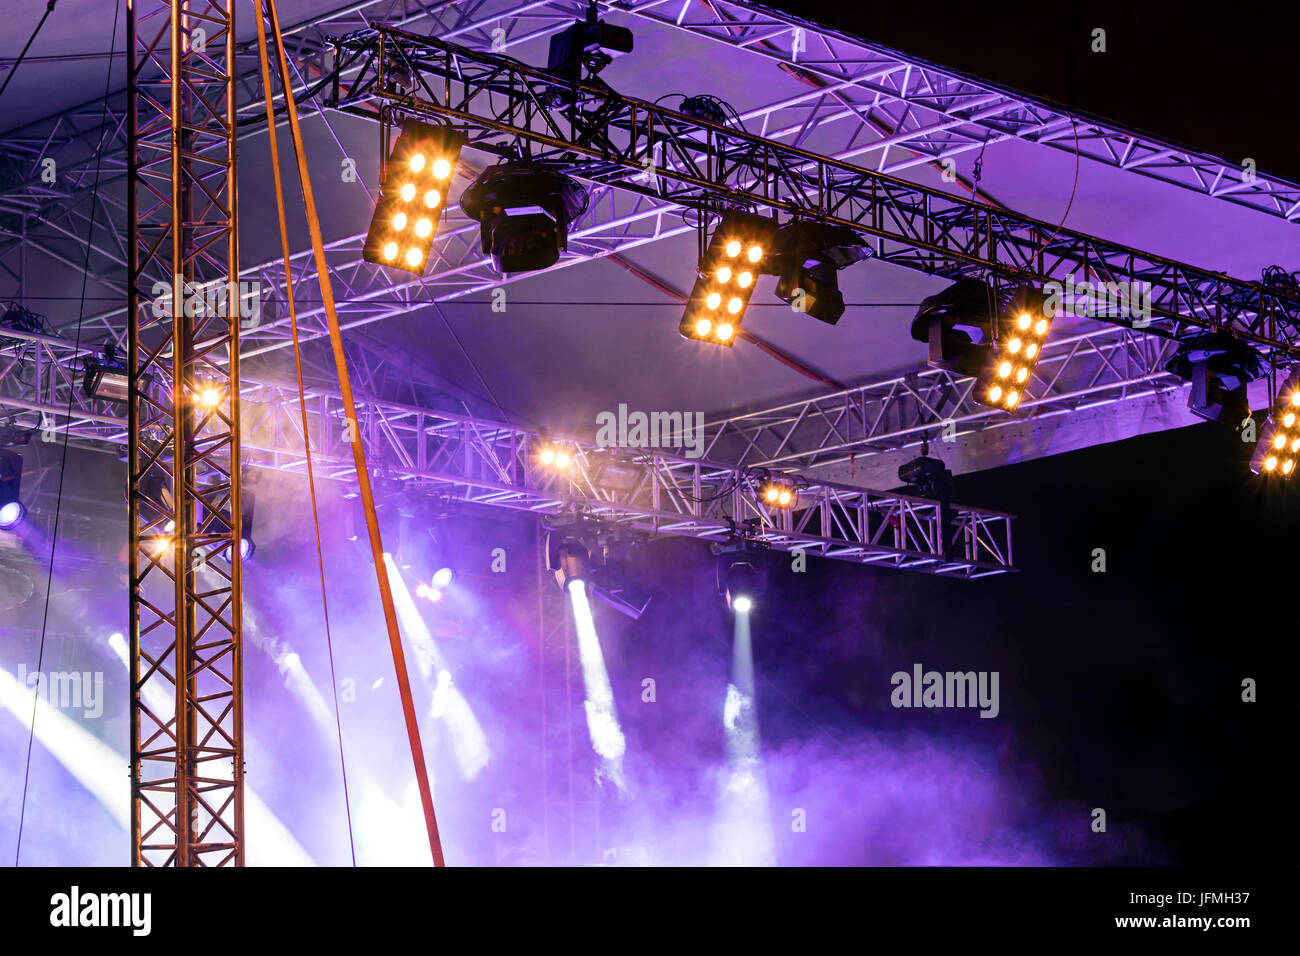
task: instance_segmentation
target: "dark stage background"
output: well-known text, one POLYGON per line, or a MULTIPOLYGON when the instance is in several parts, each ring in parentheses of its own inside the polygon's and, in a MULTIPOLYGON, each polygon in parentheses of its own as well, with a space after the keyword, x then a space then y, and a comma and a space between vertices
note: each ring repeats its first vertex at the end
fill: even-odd
MULTIPOLYGON (((1296 599, 1294 550, 1300 526, 1296 489, 1267 487, 1247 470, 1249 448, 1231 431, 1207 423, 958 478, 956 500, 1014 512, 1018 574, 969 583, 810 559, 806 574, 793 573, 788 556, 775 556, 771 591, 751 616, 765 752, 793 746, 812 787, 841 787, 838 836, 873 862, 890 862, 889 841, 898 841, 896 861, 914 862, 923 832, 967 802, 1034 840, 1057 862, 1083 864, 1290 865, 1300 849, 1300 828, 1293 813, 1297 758, 1294 692, 1286 683, 1298 669, 1290 607, 1296 599), (890 705, 890 674, 919 662, 934 670, 998 670, 1002 713, 982 720, 974 710, 896 709, 890 705), (933 807, 879 807, 880 788, 896 787, 902 804, 930 798, 922 779, 941 776, 933 807), (1258 703, 1243 703, 1241 681, 1249 676, 1258 683, 1258 703), (1107 833, 1089 830, 1094 807, 1107 810, 1107 833), (1093 573, 1093 549, 1105 549, 1107 571, 1093 573), (986 770, 994 792, 977 796, 982 774, 986 770), (838 756, 844 763, 842 775, 823 765, 838 756)), ((635 700, 634 678, 687 654, 723 673, 729 628, 721 608, 683 615, 681 601, 669 598, 626 632, 623 652, 636 664, 614 673, 619 700, 635 700)), ((663 585, 681 595, 711 573, 707 556, 695 542, 666 541, 651 546, 663 585)), ((661 701, 652 717, 634 707, 628 715, 630 753, 640 745, 635 736, 688 718, 661 701)), ((975 820, 958 828, 956 842, 1006 846, 1007 834, 983 831, 975 820)), ((777 831, 782 863, 805 862, 800 840, 777 831)), ((782 770, 778 757, 773 774, 773 818, 782 821, 782 770)))
POLYGON ((1253 157, 1260 171, 1300 180, 1300 143, 1286 111, 1300 93, 1300 77, 1295 68, 1295 42, 1300 33, 1300 5, 1271 0, 1230 10, 1156 0, 1061 0, 1049 3, 1009 0, 994 3, 926 5, 840 2, 836 0, 772 0, 766 5, 979 77, 1070 106, 1233 161, 1253 157), (1093 28, 1106 29, 1107 52, 1091 52, 1093 28))

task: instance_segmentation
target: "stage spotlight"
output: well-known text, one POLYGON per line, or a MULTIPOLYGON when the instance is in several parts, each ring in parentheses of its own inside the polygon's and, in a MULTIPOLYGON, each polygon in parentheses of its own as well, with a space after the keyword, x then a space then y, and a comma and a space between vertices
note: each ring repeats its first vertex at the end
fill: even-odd
POLYGON ((898 477, 907 487, 908 492, 923 497, 946 501, 951 498, 952 488, 952 474, 942 460, 923 455, 904 464, 898 470, 898 477))
POLYGON ((363 248, 363 258, 367 261, 422 275, 425 270, 438 220, 446 204, 453 176, 466 135, 452 128, 408 120, 402 124, 401 132, 383 171, 381 192, 363 248))
POLYGON ((592 75, 597 74, 615 58, 631 52, 633 48, 633 35, 631 30, 599 21, 596 16, 596 6, 593 2, 588 8, 585 21, 579 21, 551 37, 548 52, 548 72, 574 85, 581 82, 583 66, 592 75))
POLYGON ((534 458, 540 465, 553 470, 559 470, 568 468, 572 461, 572 452, 564 446, 557 443, 547 442, 542 442, 539 446, 534 458))
MULTIPOLYGON (((129 371, 124 363, 120 362, 117 358, 115 346, 111 341, 104 345, 103 357, 99 358, 88 358, 84 360, 83 391, 86 396, 96 399, 121 403, 128 401, 130 397, 129 371)), ((147 390, 150 378, 143 374, 140 378, 140 391, 147 390)))
POLYGON ((548 540, 549 569, 553 572, 561 590, 567 591, 574 580, 582 580, 588 572, 591 558, 589 548, 578 538, 552 532, 552 540, 548 540))
POLYGON ((454 570, 448 567, 442 567, 433 574, 431 583, 434 590, 443 590, 450 586, 454 579, 454 570))
MULTIPOLYGON (((252 533, 255 498, 251 491, 245 490, 241 498, 241 524, 239 544, 239 552, 242 560, 251 560, 255 552, 255 544, 252 533)), ((204 533, 215 534, 229 534, 229 514, 217 512, 201 524, 204 533)), ((168 521, 164 529, 170 534, 174 529, 174 522, 168 521)))
POLYGON ((221 390, 216 386, 201 384, 196 384, 194 391, 195 399, 199 405, 211 409, 216 407, 220 404, 222 396, 221 390))
POLYGON ((733 347, 758 276, 764 269, 776 229, 775 221, 755 215, 732 210, 724 213, 699 264, 699 272, 679 327, 680 334, 687 338, 733 347))
POLYGON ((717 583, 719 593, 726 599, 728 607, 734 612, 747 615, 754 607, 758 598, 766 589, 765 563, 762 552, 753 545, 744 542, 715 546, 717 583))
POLYGON ((488 169, 461 195, 463 213, 481 223, 482 250, 491 256, 495 269, 504 274, 541 270, 554 265, 567 246, 568 225, 585 211, 589 198, 582 186, 574 180, 541 164, 525 159, 515 159, 488 169))
POLYGON ((928 344, 928 365, 972 377, 978 376, 991 349, 992 335, 992 317, 995 310, 994 293, 987 284, 977 279, 965 278, 922 301, 911 325, 912 339, 928 344))
POLYGON ((255 506, 255 498, 251 492, 245 490, 241 499, 241 535, 239 545, 241 560, 251 560, 255 551, 255 544, 252 531, 255 506))
POLYGON ((759 490, 759 497, 762 503, 770 507, 782 509, 791 509, 797 501, 797 488, 794 480, 783 476, 769 476, 762 481, 759 490))
POLYGON ((1251 413, 1247 397, 1247 385, 1262 374, 1262 361, 1258 352, 1226 331, 1219 330, 1198 336, 1182 344, 1175 355, 1165 364, 1165 370, 1192 383, 1188 404, 1190 412, 1204 419, 1238 428, 1251 413))
POLYGON ((993 348, 987 353, 974 393, 975 400, 983 404, 1010 412, 1015 411, 1021 404, 1030 378, 1039 360, 1053 318, 1046 307, 1047 296, 1030 286, 1023 286, 1014 292, 997 325, 997 337, 993 348))
POLYGON ((1276 399, 1272 413, 1265 424, 1251 460, 1251 470, 1257 474, 1279 476, 1285 480, 1291 480, 1300 461, 1300 370, 1296 370, 1284 383, 1276 399))
POLYGON ((777 297, 790 304, 797 310, 829 324, 836 324, 844 312, 843 297, 838 287, 838 270, 868 258, 871 253, 864 238, 852 229, 805 220, 794 220, 776 231, 769 269, 779 276, 776 292, 777 297))
POLYGON ((22 458, 18 453, 8 449, 0 449, 0 530, 9 530, 21 523, 25 514, 25 507, 20 500, 21 480, 23 468, 22 458))

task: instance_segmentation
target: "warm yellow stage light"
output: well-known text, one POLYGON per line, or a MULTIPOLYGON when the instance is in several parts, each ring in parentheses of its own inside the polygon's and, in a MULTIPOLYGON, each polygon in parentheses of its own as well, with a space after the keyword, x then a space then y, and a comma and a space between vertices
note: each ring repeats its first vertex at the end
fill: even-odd
POLYGON ((733 326, 727 323, 723 323, 718 326, 717 333, 717 337, 722 341, 728 341, 732 336, 734 331, 733 326))
POLYGON ((403 230, 407 223, 407 215, 403 212, 399 212, 394 218, 392 223, 394 230, 399 231, 403 230))
POLYGON ((741 246, 739 241, 735 240, 731 240, 725 247, 725 252, 728 257, 735 257, 740 254, 741 246))
POLYGON ((753 283, 753 276, 751 272, 746 271, 740 273, 737 279, 738 284, 742 289, 747 288, 753 283))
POLYGON ((395 259, 398 253, 399 249, 398 245, 394 242, 388 242, 384 248, 384 257, 389 260, 395 259))
POLYGON ((759 262, 764 252, 760 246, 754 245, 749 248, 748 253, 748 258, 751 263, 755 263, 759 262))
POLYGON ((732 273, 730 267, 723 266, 716 272, 716 278, 719 283, 726 284, 730 279, 732 273))
POLYGON ((427 208, 434 208, 441 202, 441 195, 438 190, 434 189, 426 192, 424 196, 424 202, 427 208))
POLYGON ((432 230, 432 226, 431 221, 427 218, 422 218, 416 221, 415 230, 418 237, 423 238, 428 237, 432 230))
POLYGON ((697 321, 695 328, 697 335, 702 336, 708 335, 712 328, 712 324, 710 320, 706 318, 697 321))
POLYGON ((426 157, 421 153, 416 153, 411 157, 410 164, 411 171, 415 173, 422 171, 426 163, 426 157))
POLYGON ((721 303, 721 294, 714 292, 708 295, 706 299, 706 303, 709 309, 717 309, 721 303))
POLYGON ((433 173, 434 177, 441 180, 449 177, 451 173, 451 164, 445 159, 440 158, 433 163, 433 173))
POLYGON ((412 247, 407 250, 406 258, 407 263, 411 266, 418 266, 423 258, 423 253, 418 247, 412 247))
POLYGON ((729 300, 727 307, 728 312, 734 315, 740 312, 743 306, 743 300, 739 297, 734 297, 729 300))
POLYGON ((408 183, 403 185, 400 191, 400 195, 403 200, 409 202, 414 198, 416 190, 414 184, 408 183))

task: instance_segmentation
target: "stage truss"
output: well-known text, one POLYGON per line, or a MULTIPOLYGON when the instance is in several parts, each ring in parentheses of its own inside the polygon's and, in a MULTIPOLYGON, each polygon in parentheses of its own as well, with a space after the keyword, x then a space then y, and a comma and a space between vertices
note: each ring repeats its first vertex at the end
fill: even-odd
POLYGON ((135 866, 242 866, 244 858, 240 562, 238 310, 224 315, 188 308, 184 285, 208 281, 237 283, 237 255, 233 0, 180 3, 135 0, 127 9, 130 92, 126 121, 129 136, 127 361, 133 389, 127 403, 131 686, 131 814, 135 866), (165 282, 175 307, 160 308, 153 283, 165 282), (158 710, 159 699, 173 702, 171 710, 158 710))

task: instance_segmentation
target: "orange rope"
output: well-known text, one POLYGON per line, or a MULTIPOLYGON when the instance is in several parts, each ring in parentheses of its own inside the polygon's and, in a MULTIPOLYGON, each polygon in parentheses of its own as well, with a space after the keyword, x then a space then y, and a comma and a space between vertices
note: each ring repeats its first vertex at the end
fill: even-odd
MULTIPOLYGON (((279 165, 278 144, 272 90, 265 38, 265 22, 260 10, 257 19, 259 56, 267 113, 270 152, 273 171, 282 251, 284 259, 287 297, 291 327, 302 431, 305 450, 325 627, 330 665, 344 796, 352 864, 356 866, 356 854, 341 726, 341 712, 339 706, 321 539, 311 443, 307 417, 296 312, 282 183, 279 165)), ((285 88, 286 98, 292 95, 291 89, 285 88)))
MULTIPOLYGON (((425 819, 434 866, 445 866, 426 767, 388 574, 385 565, 367 464, 357 422, 357 414, 347 369, 319 223, 304 152, 295 102, 290 92, 284 96, 318 276, 415 772, 425 819)), ((266 0, 282 87, 286 92, 292 88, 274 0, 266 0)))

